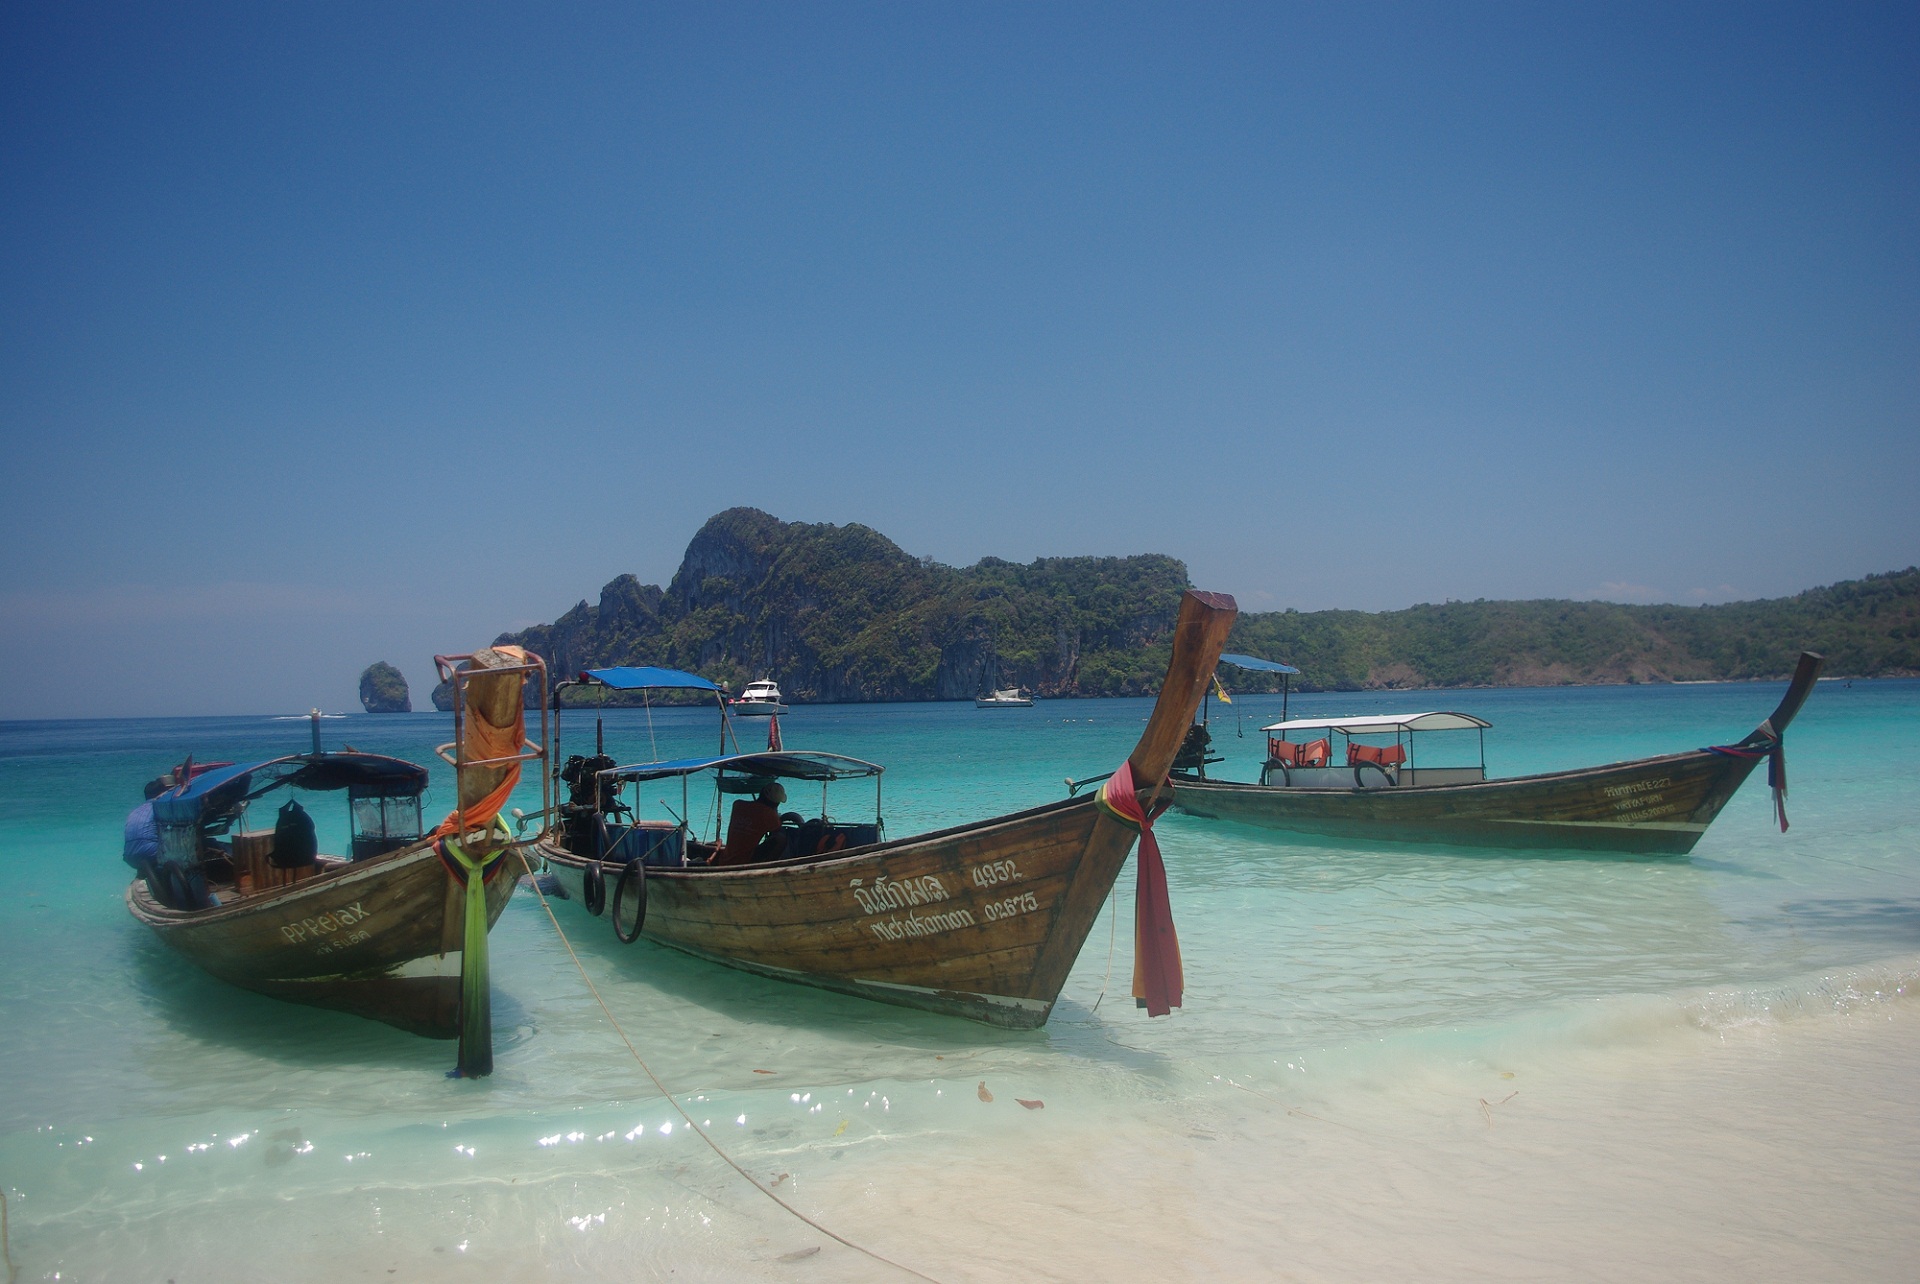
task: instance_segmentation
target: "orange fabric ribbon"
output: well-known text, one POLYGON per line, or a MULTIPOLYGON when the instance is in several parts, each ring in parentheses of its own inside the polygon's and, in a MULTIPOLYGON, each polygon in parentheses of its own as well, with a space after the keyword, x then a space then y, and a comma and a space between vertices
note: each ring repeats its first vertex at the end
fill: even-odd
MULTIPOLYGON (((512 723, 498 728, 469 709, 464 719, 468 757, 473 760, 508 758, 521 753, 525 745, 525 712, 523 704, 512 723)), ((471 830, 486 827, 506 804, 521 778, 521 763, 513 763, 498 786, 466 809, 466 825, 471 830)), ((456 834, 460 824, 460 810, 456 807, 429 836, 437 838, 456 834)))
POLYGON ((1139 800, 1131 763, 1123 763, 1104 783, 1096 804, 1106 813, 1140 834, 1137 868, 1135 963, 1133 993, 1138 1005, 1145 1007, 1150 1017, 1165 1015, 1182 1004, 1184 979, 1180 950, 1172 916, 1164 863, 1152 827, 1152 818, 1139 800))

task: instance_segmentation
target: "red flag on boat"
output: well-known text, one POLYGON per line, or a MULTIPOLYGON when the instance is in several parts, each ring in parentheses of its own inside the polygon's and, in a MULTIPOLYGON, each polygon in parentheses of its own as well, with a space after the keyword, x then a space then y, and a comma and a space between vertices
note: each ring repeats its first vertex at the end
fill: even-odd
POLYGON ((774 716, 769 718, 768 752, 782 752, 782 743, 778 717, 774 716))

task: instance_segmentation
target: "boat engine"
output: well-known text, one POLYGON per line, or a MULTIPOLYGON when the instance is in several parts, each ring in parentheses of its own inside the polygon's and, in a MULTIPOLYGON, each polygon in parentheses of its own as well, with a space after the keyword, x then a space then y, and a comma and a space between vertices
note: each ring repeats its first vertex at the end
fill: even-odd
POLYGON ((591 756, 571 755, 560 772, 560 779, 568 788, 568 801, 559 808, 564 845, 568 851, 581 855, 594 856, 598 854, 600 822, 603 817, 617 817, 627 815, 630 809, 619 800, 617 783, 600 777, 600 772, 617 765, 613 758, 602 752, 591 756))
POLYGON ((1172 770, 1194 772, 1204 779, 1206 766, 1223 760, 1221 756, 1212 754, 1210 731, 1204 723, 1195 723, 1188 727, 1185 739, 1172 762, 1172 770))

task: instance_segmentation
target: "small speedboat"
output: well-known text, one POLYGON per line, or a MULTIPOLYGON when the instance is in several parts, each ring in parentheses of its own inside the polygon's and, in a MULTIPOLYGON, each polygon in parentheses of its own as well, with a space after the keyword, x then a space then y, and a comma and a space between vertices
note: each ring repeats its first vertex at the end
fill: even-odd
POLYGON ((976 696, 974 702, 976 708, 1004 708, 1031 707, 1034 702, 1033 697, 1017 688, 997 689, 989 694, 976 696))
POLYGON ((739 696, 728 701, 728 712, 734 717, 760 717, 785 715, 789 710, 782 702, 781 693, 776 683, 768 678, 748 683, 739 696))

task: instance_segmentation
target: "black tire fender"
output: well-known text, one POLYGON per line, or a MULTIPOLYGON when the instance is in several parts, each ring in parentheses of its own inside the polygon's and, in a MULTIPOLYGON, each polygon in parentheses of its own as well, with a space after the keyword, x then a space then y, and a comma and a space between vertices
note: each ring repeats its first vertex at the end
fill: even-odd
POLYGON ((646 917, 648 897, 646 872, 643 862, 637 860, 628 863, 623 869, 615 885, 609 916, 617 938, 624 943, 632 943, 641 936, 646 917), (630 894, 638 898, 631 936, 621 928, 621 911, 626 899, 630 894))
POLYGON ((605 878, 602 863, 595 859, 587 864, 583 873, 583 903, 589 914, 596 917, 601 915, 606 908, 607 896, 605 878))

